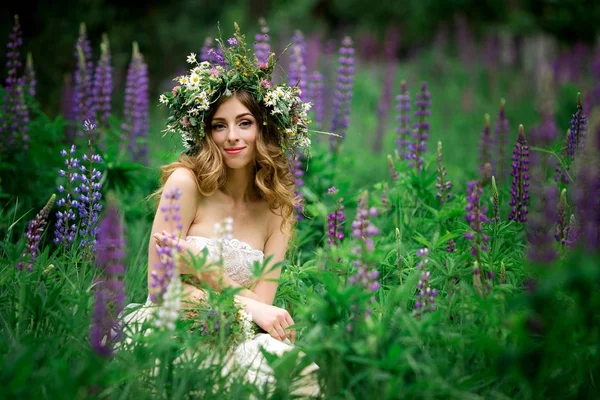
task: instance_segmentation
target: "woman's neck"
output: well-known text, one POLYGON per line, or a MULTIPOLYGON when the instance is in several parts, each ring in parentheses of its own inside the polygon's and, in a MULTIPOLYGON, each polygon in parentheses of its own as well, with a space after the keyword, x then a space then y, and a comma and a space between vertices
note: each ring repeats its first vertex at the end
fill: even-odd
POLYGON ((227 168, 226 173, 226 181, 222 189, 223 193, 232 199, 234 203, 245 203, 257 198, 258 196, 254 184, 254 178, 255 174, 254 169, 249 167, 250 168, 242 169, 233 169, 227 168))

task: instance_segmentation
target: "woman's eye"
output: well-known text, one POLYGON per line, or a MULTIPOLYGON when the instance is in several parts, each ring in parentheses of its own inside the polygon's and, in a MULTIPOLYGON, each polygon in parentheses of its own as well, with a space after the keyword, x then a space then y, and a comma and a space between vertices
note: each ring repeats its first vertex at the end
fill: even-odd
POLYGON ((225 126, 222 124, 216 124, 212 126, 212 129, 215 130, 219 130, 224 128, 225 126))
POLYGON ((243 127, 248 127, 252 125, 252 122, 250 121, 243 121, 239 124, 243 127))

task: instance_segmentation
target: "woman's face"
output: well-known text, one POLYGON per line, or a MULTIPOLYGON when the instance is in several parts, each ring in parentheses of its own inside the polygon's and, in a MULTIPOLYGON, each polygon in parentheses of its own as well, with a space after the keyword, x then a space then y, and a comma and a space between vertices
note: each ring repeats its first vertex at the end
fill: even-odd
POLYGON ((258 128, 256 120, 247 107, 242 104, 235 95, 226 100, 219 106, 214 115, 211 124, 211 134, 213 140, 221 152, 225 163, 227 167, 235 169, 243 168, 249 165, 253 165, 256 151, 256 142, 258 134, 258 128))

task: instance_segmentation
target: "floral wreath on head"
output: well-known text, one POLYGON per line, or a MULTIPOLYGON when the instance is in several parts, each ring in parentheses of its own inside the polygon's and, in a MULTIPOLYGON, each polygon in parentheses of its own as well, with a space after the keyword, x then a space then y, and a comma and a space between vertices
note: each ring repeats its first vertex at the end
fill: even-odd
POLYGON ((238 24, 234 23, 235 32, 233 37, 227 40, 227 47, 220 38, 217 41, 223 53, 222 60, 224 65, 204 61, 199 63, 194 52, 187 57, 187 63, 195 65, 188 74, 173 79, 179 83, 170 91, 160 95, 159 102, 169 107, 169 115, 166 122, 167 128, 162 131, 166 134, 180 134, 188 153, 192 154, 197 153, 205 136, 205 120, 210 106, 223 96, 231 97, 236 90, 245 90, 251 94, 263 105, 270 115, 265 117, 270 119, 276 127, 280 145, 284 151, 293 149, 308 155, 311 143, 308 127, 310 121, 307 114, 312 103, 302 101, 300 97, 301 91, 297 86, 272 85, 272 74, 276 63, 275 54, 271 53, 267 63, 259 63, 255 54, 246 48, 245 35, 241 34, 238 24))

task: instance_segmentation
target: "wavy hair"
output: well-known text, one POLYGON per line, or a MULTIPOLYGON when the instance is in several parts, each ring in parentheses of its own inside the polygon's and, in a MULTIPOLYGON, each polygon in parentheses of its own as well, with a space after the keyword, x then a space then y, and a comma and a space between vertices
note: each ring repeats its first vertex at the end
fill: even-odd
MULTIPOLYGON (((291 173, 288 160, 279 143, 278 129, 269 116, 266 110, 256 99, 253 95, 244 90, 237 90, 233 95, 249 110, 256 120, 258 129, 256 145, 254 186, 261 198, 265 200, 270 210, 283 218, 280 229, 292 234, 295 223, 294 208, 301 200, 296 194, 294 180, 291 173)), ((198 151, 190 154, 184 153, 179 156, 178 160, 160 168, 161 187, 153 194, 159 199, 165 183, 175 169, 183 167, 192 171, 196 179, 196 184, 200 193, 205 196, 211 196, 220 188, 224 186, 226 179, 226 171, 221 152, 213 140, 211 134, 207 134, 202 140, 201 145, 198 151)), ((213 118, 220 105, 228 99, 223 96, 211 106, 205 121, 205 131, 210 132, 213 118)))

